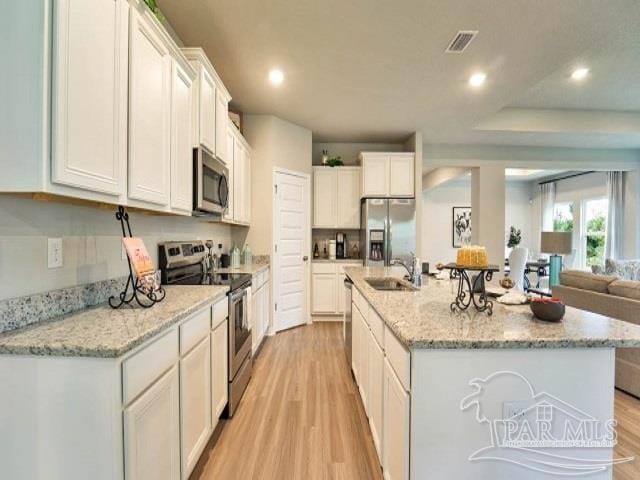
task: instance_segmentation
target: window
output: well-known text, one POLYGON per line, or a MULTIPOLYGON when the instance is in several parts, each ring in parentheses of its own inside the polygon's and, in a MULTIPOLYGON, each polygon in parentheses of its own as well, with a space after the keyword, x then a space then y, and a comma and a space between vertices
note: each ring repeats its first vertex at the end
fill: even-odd
POLYGON ((554 231, 559 232, 569 232, 574 230, 573 203, 558 203, 554 205, 554 214, 553 219, 554 231))
POLYGON ((608 200, 604 198, 585 200, 583 203, 583 218, 581 236, 582 257, 584 266, 588 267, 604 264, 604 253, 606 238, 606 231, 608 204, 608 200))

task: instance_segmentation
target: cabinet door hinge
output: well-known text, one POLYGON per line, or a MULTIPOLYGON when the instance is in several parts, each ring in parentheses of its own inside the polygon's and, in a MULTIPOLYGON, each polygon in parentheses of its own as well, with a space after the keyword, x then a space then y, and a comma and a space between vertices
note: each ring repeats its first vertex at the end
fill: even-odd
POLYGON ((278 247, 276 243, 275 245, 275 253, 277 253, 278 249, 278 247))
POLYGON ((278 190, 278 186, 276 183, 274 186, 274 192, 277 196, 278 190))
POLYGON ((278 305, 276 301, 275 306, 275 311, 279 310, 278 309, 278 305))

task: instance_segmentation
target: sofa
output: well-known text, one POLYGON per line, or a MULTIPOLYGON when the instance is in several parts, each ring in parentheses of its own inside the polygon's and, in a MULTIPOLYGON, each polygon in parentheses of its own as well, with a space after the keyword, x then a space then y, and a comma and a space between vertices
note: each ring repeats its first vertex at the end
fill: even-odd
MULTIPOLYGON (((623 279, 615 275, 600 275, 584 271, 568 270, 560 273, 560 284, 552 288, 553 296, 558 297, 567 305, 629 322, 635 324, 640 324, 640 281, 623 279)), ((616 387, 635 396, 640 398, 640 348, 616 349, 616 362, 615 383, 616 387)))

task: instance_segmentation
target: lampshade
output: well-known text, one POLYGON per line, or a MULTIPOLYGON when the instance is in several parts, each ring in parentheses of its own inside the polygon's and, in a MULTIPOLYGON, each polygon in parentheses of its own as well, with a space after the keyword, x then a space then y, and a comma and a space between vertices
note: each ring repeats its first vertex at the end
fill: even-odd
POLYGON ((572 232, 541 232, 541 249, 542 253, 555 254, 568 254, 572 252, 572 232))

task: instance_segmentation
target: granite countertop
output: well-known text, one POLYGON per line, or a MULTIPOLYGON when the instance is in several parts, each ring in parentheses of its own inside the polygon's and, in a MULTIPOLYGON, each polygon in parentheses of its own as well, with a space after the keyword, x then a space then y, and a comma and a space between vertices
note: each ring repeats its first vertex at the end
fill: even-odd
POLYGON ((254 275, 264 270, 269 269, 270 265, 268 264, 261 264, 253 263, 250 265, 245 265, 243 264, 238 267, 232 268, 231 267, 227 268, 221 268, 215 271, 215 273, 246 273, 254 275))
POLYGON ((380 291, 373 289, 364 279, 368 277, 392 277, 391 270, 380 267, 346 267, 345 272, 360 292, 404 345, 412 349, 496 348, 573 348, 596 347, 640 347, 640 326, 567 306, 564 320, 555 324, 534 319, 528 305, 507 306, 494 302, 493 315, 476 311, 472 306, 465 312, 451 312, 450 305, 455 298, 457 285, 449 280, 439 281, 424 275, 424 284, 419 291, 380 291))
POLYGON ((164 300, 149 309, 124 307, 116 311, 107 305, 98 306, 0 335, 0 354, 55 356, 73 356, 107 358, 119 357, 206 305, 224 297, 228 290, 228 286, 168 286, 164 300))
POLYGON ((353 263, 358 262, 362 263, 362 259, 357 258, 337 259, 314 258, 313 259, 312 257, 312 262, 315 263, 340 263, 351 262, 353 263))

